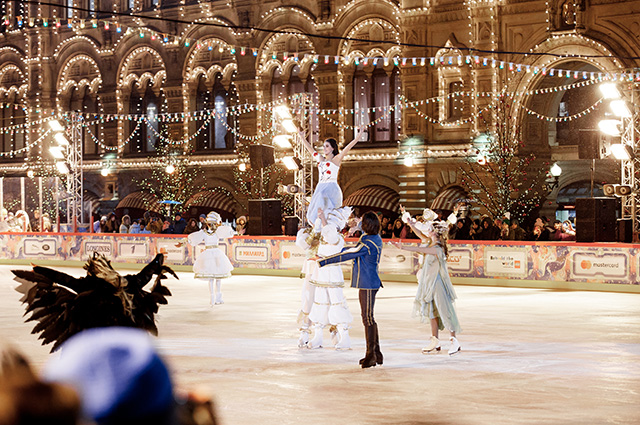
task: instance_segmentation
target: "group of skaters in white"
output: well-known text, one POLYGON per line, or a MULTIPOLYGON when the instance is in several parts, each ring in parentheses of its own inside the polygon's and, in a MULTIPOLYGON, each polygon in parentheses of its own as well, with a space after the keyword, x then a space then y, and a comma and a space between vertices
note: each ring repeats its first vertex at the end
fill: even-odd
MULTIPOLYGON (((331 339, 331 346, 338 350, 352 349, 349 329, 353 320, 344 293, 344 276, 339 263, 341 254, 357 251, 366 245, 369 251, 377 251, 377 262, 372 266, 374 270, 363 276, 375 276, 378 286, 352 282, 352 286, 361 289, 374 289, 371 301, 365 301, 361 294, 360 299, 367 343, 367 356, 359 362, 363 368, 382 364, 382 355, 379 348, 377 325, 373 317, 373 306, 377 290, 381 286, 377 269, 381 251, 381 239, 376 235, 378 242, 359 243, 355 248, 345 248, 345 241, 341 231, 345 226, 352 212, 351 207, 342 207, 343 195, 338 183, 338 175, 342 159, 359 140, 361 133, 340 152, 335 139, 326 139, 323 144, 322 154, 315 151, 304 135, 300 135, 307 149, 318 163, 319 180, 308 207, 307 220, 309 226, 300 230, 296 238, 296 244, 306 250, 307 256, 303 266, 302 301, 298 319, 300 326, 299 347, 313 349, 330 345, 324 341, 324 330, 328 328, 331 339), (323 266, 318 265, 318 260, 322 260, 323 266)), ((439 219, 433 211, 425 209, 421 218, 413 218, 401 207, 402 218, 422 240, 420 246, 406 246, 399 242, 389 242, 398 248, 419 253, 420 267, 417 273, 418 287, 412 314, 431 324, 431 337, 422 352, 426 354, 442 350, 438 332, 445 329, 450 332, 449 356, 458 353, 461 348, 456 336, 461 329, 453 303, 456 297, 449 275, 446 263, 448 225, 456 221, 457 206, 445 222, 439 219)), ((193 268, 196 278, 208 281, 212 305, 222 303, 221 280, 230 276, 233 267, 227 256, 218 247, 219 240, 234 236, 231 226, 222 225, 220 214, 212 211, 207 217, 208 227, 189 235, 188 242, 194 246, 204 243, 205 248, 197 257, 193 268)), ((364 262, 358 267, 365 267, 364 262)))

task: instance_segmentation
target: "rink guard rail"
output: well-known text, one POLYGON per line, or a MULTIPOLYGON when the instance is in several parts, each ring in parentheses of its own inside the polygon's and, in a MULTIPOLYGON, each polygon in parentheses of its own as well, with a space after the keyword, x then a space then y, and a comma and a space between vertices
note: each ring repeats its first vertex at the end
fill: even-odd
MULTIPOLYGON (((492 286, 531 287, 571 290, 591 290, 625 292, 640 292, 640 245, 609 243, 580 244, 573 242, 549 242, 543 243, 495 241, 450 241, 448 264, 453 282, 457 284, 492 286)), ((165 254, 167 264, 180 271, 190 271, 195 256, 199 255, 205 245, 193 247, 186 243, 186 237, 181 235, 116 235, 75 233, 0 233, 0 264, 27 264, 80 266, 96 251, 104 254, 121 268, 139 268, 138 264, 147 264, 159 251, 165 254)), ((298 276, 306 253, 296 246, 292 237, 260 237, 244 236, 231 239, 219 244, 235 267, 234 274, 260 274, 298 276)), ((385 243, 379 270, 384 281, 415 281, 415 274, 419 266, 417 255, 385 243)), ((343 268, 348 275, 351 264, 345 264, 343 268)), ((405 241, 415 245, 415 240, 405 241)), ((347 243, 356 243, 355 238, 347 243)))

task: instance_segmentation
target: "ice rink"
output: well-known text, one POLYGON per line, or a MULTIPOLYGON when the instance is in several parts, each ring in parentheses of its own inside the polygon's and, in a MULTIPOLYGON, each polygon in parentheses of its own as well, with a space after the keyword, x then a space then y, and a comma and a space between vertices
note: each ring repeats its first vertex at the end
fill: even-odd
MULTIPOLYGON (((168 306, 160 307, 158 347, 174 372, 177 387, 184 389, 204 386, 213 394, 221 425, 354 424, 416 425, 425 424, 640 424, 640 294, 631 294, 456 286, 458 314, 464 331, 458 336, 463 350, 454 357, 447 356, 448 334, 441 335, 443 350, 439 354, 423 355, 420 350, 428 338, 429 327, 410 317, 416 284, 388 282, 378 294, 376 311, 385 366, 362 370, 357 363, 364 354, 364 340, 356 289, 345 290, 354 321, 351 333, 354 349, 347 351, 298 349, 296 318, 300 302, 300 280, 295 278, 237 275, 223 282, 224 304, 209 308, 207 283, 193 280, 191 273, 179 273, 180 280, 170 279, 166 282, 173 293, 168 306)), ((0 266, 0 336, 22 348, 39 368, 47 362, 49 347, 42 347, 23 320, 23 309, 9 269, 26 266, 0 266)), ((59 269, 80 277, 82 269, 59 269)))

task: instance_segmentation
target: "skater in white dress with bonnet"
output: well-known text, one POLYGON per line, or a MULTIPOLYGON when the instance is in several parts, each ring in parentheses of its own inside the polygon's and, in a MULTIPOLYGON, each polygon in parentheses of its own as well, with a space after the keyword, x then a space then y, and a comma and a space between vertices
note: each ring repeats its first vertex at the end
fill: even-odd
POLYGON ((199 231, 192 233, 188 235, 188 243, 194 247, 204 242, 205 248, 197 257, 193 267, 195 278, 208 281, 210 294, 210 305, 219 304, 223 303, 221 288, 221 280, 230 277, 233 266, 227 256, 219 247, 219 240, 230 238, 234 235, 234 231, 231 226, 223 225, 221 217, 218 213, 212 211, 207 216, 206 220, 207 226, 199 231))

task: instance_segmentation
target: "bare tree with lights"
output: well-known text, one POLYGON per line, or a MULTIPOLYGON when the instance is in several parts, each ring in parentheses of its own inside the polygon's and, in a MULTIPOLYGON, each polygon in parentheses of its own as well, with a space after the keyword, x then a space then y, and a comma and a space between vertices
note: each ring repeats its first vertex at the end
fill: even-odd
POLYGON ((500 96, 492 108, 479 116, 485 130, 474 141, 474 149, 460 169, 462 176, 462 182, 472 201, 484 207, 493 219, 504 217, 508 213, 512 216, 524 218, 540 206, 549 191, 545 182, 548 172, 548 163, 542 164, 537 161, 535 154, 522 154, 524 143, 521 137, 519 126, 513 124, 511 113, 511 105, 504 96, 500 96))

